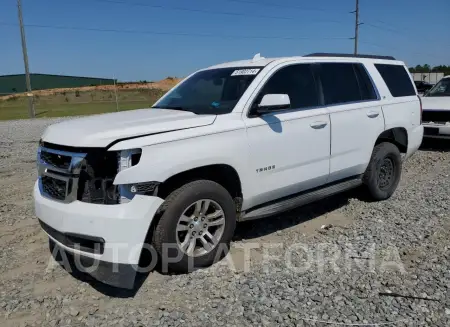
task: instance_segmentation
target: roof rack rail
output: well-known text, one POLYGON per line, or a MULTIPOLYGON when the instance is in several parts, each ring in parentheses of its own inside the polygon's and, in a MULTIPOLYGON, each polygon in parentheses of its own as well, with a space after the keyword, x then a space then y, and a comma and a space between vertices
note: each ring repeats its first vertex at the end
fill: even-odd
POLYGON ((345 57, 364 58, 377 59, 392 60, 396 60, 393 56, 389 56, 369 55, 363 55, 365 54, 359 55, 350 54, 332 53, 314 53, 306 55, 303 57, 345 57))

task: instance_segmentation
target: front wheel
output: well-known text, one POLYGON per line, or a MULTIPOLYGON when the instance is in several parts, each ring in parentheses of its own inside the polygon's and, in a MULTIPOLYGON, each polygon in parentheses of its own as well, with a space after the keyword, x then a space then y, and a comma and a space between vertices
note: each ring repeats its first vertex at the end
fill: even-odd
POLYGON ((162 215, 155 229, 152 242, 161 259, 163 270, 166 266, 170 270, 185 272, 201 267, 209 266, 223 257, 226 253, 235 229, 236 221, 236 207, 232 198, 225 188, 215 182, 206 180, 198 180, 187 184, 172 192, 166 199, 161 209, 162 215))
POLYGON ((375 200, 380 201, 390 198, 396 189, 399 183, 401 175, 402 165, 401 155, 399 150, 393 143, 384 142, 375 146, 369 164, 363 177, 363 181, 367 189, 370 196, 375 200))

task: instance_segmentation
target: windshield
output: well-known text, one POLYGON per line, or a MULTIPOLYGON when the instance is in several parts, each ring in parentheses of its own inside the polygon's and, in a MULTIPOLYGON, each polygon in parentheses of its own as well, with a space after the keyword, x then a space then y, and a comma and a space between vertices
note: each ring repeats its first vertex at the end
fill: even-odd
POLYGON ((207 70, 201 71, 193 75, 177 87, 157 103, 153 108, 170 109, 188 111, 198 114, 223 114, 230 113, 242 95, 262 68, 263 67, 253 67, 249 68, 243 67, 237 68, 224 68, 207 70))
POLYGON ((445 96, 450 96, 450 78, 445 78, 447 79, 442 79, 428 92, 426 96, 430 97, 445 96))

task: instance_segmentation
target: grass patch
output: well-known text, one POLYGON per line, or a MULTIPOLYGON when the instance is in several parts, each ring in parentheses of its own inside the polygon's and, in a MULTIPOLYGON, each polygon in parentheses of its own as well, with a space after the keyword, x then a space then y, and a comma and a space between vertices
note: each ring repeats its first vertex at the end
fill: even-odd
MULTIPOLYGON (((36 118, 74 116, 116 112, 116 108, 115 95, 108 91, 89 92, 68 92, 50 95, 35 97, 35 104, 36 118)), ((164 93, 163 90, 145 89, 143 90, 121 91, 118 95, 119 111, 147 108, 153 105, 164 93)), ((26 97, 14 97, 14 99, 0 100, 0 120, 24 119, 29 118, 28 111, 28 101, 26 97)))

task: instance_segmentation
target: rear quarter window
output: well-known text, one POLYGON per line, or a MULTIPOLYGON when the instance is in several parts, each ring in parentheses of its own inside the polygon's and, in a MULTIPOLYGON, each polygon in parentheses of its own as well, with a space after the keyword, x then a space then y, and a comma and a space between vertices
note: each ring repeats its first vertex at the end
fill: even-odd
POLYGON ((416 92, 408 72, 403 65, 377 64, 374 65, 382 77, 386 84, 393 97, 399 97, 412 96, 416 95, 416 92))

